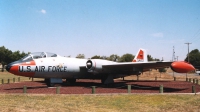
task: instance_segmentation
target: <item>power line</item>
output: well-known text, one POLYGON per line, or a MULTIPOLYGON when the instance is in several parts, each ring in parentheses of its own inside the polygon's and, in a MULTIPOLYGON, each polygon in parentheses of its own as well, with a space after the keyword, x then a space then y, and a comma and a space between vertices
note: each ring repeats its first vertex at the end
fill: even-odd
POLYGON ((199 39, 198 36, 200 33, 200 28, 193 36, 191 39, 191 40, 195 41, 199 39))

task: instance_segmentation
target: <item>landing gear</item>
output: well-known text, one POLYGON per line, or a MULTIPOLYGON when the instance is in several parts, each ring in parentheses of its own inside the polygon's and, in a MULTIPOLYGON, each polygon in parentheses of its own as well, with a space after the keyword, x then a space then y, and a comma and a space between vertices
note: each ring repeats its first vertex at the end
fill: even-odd
POLYGON ((66 79, 66 82, 68 82, 72 84, 76 82, 76 79, 66 79))
POLYGON ((47 78, 46 77, 45 82, 48 87, 54 87, 55 85, 53 82, 52 84, 49 78, 47 78))
POLYGON ((60 83, 61 84, 62 83, 62 79, 58 78, 45 78, 45 80, 44 80, 47 86, 50 87, 54 87, 56 83, 57 84, 60 83))
POLYGON ((102 77, 101 80, 101 82, 103 85, 106 79, 106 77, 102 77))
POLYGON ((104 84, 109 84, 114 83, 113 75, 106 75, 101 78, 101 83, 104 84))

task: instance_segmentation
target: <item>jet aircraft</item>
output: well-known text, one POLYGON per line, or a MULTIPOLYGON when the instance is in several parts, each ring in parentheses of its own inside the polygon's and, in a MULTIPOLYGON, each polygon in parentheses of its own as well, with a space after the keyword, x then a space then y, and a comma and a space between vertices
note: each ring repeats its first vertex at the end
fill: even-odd
POLYGON ((54 84, 63 82, 62 78, 71 83, 75 83, 77 78, 78 79, 101 79, 101 82, 104 84, 114 83, 114 79, 131 75, 139 75, 143 72, 147 71, 151 69, 155 69, 167 67, 171 67, 173 71, 181 73, 186 73, 195 70, 195 68, 190 64, 186 62, 180 61, 170 62, 172 61, 152 61, 148 62, 147 57, 147 53, 145 49, 139 49, 139 50, 137 54, 133 60, 133 62, 117 62, 99 59, 83 59, 64 57, 61 56, 53 53, 43 52, 38 52, 29 54, 21 59, 17 61, 11 63, 7 65, 6 70, 12 74, 21 76, 37 78, 44 78, 47 85, 48 86, 54 86, 54 84))

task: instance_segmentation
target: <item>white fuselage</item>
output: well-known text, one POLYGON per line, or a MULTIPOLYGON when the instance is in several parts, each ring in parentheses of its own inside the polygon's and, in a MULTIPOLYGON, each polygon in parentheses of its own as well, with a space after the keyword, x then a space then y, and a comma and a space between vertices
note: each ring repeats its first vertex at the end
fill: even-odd
POLYGON ((84 72, 81 72, 80 66, 85 66, 87 60, 85 59, 70 58, 64 57, 49 57, 45 58, 41 58, 32 60, 35 61, 35 65, 25 66, 27 65, 20 66, 19 69, 22 73, 23 71, 25 72, 29 71, 30 72, 35 72, 35 73, 34 77, 37 78, 53 78, 51 77, 58 78, 69 78, 76 77, 82 75, 83 75, 84 72))

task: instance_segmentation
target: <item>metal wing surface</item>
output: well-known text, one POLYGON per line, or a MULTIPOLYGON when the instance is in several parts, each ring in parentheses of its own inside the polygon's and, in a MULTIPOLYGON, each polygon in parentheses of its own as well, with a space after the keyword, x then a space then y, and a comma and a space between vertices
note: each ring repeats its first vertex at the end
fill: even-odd
POLYGON ((142 70, 142 72, 148 71, 150 69, 156 69, 161 68, 170 67, 170 66, 172 62, 165 62, 161 61, 163 62, 132 62, 122 63, 118 63, 106 65, 102 65, 103 69, 105 69, 111 71, 127 71, 138 70, 142 70))

